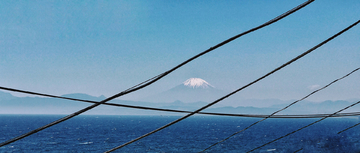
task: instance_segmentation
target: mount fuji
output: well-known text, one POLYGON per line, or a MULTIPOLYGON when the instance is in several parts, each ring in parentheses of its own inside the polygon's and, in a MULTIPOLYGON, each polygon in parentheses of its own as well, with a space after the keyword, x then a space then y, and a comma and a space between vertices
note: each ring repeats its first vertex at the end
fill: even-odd
POLYGON ((191 78, 189 79, 184 82, 183 81, 183 86, 189 87, 192 88, 202 88, 204 89, 209 88, 213 88, 215 87, 209 84, 209 83, 202 79, 198 78, 191 78))
POLYGON ((146 101, 155 102, 173 102, 178 100, 184 102, 188 103, 189 102, 200 102, 198 101, 208 102, 213 101, 220 97, 224 95, 224 92, 221 90, 216 88, 206 81, 200 78, 190 78, 181 84, 170 89, 159 94, 148 97, 142 100, 146 101))

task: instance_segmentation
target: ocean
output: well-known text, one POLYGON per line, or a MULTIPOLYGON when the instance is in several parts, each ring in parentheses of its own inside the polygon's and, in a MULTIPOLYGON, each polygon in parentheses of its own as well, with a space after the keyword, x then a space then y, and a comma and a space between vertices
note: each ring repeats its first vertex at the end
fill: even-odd
MULTIPOLYGON (((178 116, 117 116, 95 115, 81 115, 37 133, 21 140, 0 148, 0 153, 23 152, 102 152, 106 151, 153 130, 180 117, 178 116)), ((216 142, 225 138, 233 133, 242 129, 254 122, 261 120, 257 118, 225 117, 193 116, 168 128, 118 150, 114 152, 198 152, 206 148, 216 142)), ((360 127, 356 127, 341 134, 336 133, 359 122, 358 118, 355 117, 351 118, 330 118, 253 152, 267 152, 271 153, 280 152, 288 153, 297 151, 306 153, 329 152, 339 153, 340 152, 360 152, 360 127)), ((312 122, 318 119, 268 119, 212 148, 206 152, 246 152, 252 149, 288 133, 312 122)), ((63 115, 0 115, 0 143, 63 117, 63 115)))

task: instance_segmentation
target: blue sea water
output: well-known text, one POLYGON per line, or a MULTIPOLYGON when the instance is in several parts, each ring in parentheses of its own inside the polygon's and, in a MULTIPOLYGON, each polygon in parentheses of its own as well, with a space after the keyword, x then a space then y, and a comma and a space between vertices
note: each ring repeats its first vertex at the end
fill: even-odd
MULTIPOLYGON (((16 142, 0 148, 0 152, 93 152, 103 152, 115 147, 155 129, 180 117, 177 116, 123 116, 81 115, 16 142)), ((251 124, 259 119, 254 118, 224 117, 195 116, 187 119, 168 128, 118 150, 115 152, 198 152, 206 148, 212 144, 251 124)), ((255 151, 253 152, 294 152, 302 148, 301 152, 332 152, 336 153, 341 152, 360 152, 360 137, 359 126, 341 134, 337 134, 337 132, 347 127, 355 124, 360 121, 356 118, 334 118, 325 120, 290 136, 255 151)), ((246 152, 265 143, 277 138, 312 122, 318 119, 269 119, 241 133, 212 148, 207 152, 246 152)), ((30 131, 62 117, 62 115, 0 115, 0 143, 30 131)))

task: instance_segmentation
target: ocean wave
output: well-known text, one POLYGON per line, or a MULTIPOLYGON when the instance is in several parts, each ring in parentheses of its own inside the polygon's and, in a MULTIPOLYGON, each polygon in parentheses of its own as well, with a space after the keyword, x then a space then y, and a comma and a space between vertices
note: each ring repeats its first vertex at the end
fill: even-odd
POLYGON ((80 144, 84 144, 85 145, 94 143, 92 142, 84 142, 82 143, 78 143, 80 144))

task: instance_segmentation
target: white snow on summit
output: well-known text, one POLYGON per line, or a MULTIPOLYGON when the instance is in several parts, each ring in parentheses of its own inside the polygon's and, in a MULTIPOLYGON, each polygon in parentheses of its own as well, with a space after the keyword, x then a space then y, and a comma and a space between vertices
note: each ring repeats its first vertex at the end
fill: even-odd
POLYGON ((213 86, 209 84, 209 83, 204 80, 200 78, 191 78, 182 83, 186 86, 194 88, 200 88, 198 87, 206 88, 213 87, 213 86))

